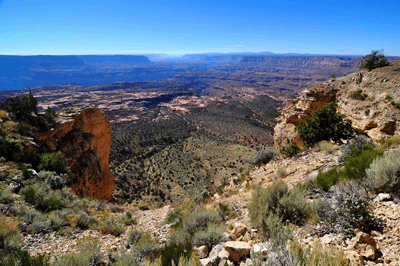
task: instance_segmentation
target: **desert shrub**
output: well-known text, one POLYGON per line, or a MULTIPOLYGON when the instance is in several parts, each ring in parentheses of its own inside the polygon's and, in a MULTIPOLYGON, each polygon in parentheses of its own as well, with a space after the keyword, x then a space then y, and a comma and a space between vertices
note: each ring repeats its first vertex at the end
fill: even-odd
POLYGON ((290 252, 292 256, 296 259, 297 263, 296 265, 303 266, 307 265, 330 266, 346 266, 351 265, 349 260, 346 256, 342 248, 328 246, 324 246, 320 243, 316 243, 311 247, 307 248, 303 248, 300 243, 293 241, 290 244, 290 252))
POLYGON ((135 244, 143 237, 144 233, 143 231, 134 229, 128 232, 128 236, 127 243, 129 245, 133 245, 135 244))
POLYGON ((66 186, 68 178, 68 175, 66 174, 57 174, 56 172, 46 171, 40 171, 39 174, 39 178, 45 182, 50 185, 50 186, 53 190, 58 189, 60 189, 66 186))
POLYGON ((8 118, 8 114, 5 110, 1 110, 0 108, 0 119, 4 119, 8 118))
POLYGON ((383 152, 379 150, 374 148, 373 146, 368 144, 364 144, 361 151, 356 146, 351 150, 350 155, 346 159, 342 173, 343 178, 348 179, 362 179, 366 177, 366 170, 376 157, 379 157, 383 152))
POLYGON ((317 152, 320 151, 325 151, 325 152, 330 154, 339 149, 339 146, 336 145, 328 141, 320 141, 314 146, 313 150, 317 152))
POLYGON ((280 153, 284 155, 286 157, 291 157, 299 153, 302 150, 293 142, 292 142, 286 146, 280 148, 280 153))
POLYGON ((362 93, 364 92, 360 89, 356 91, 351 94, 351 97, 354 99, 363 101, 367 99, 368 95, 364 93, 362 93))
POLYGON ((132 252, 136 258, 138 262, 142 261, 146 258, 152 260, 153 260, 158 256, 160 251, 160 247, 158 243, 158 240, 153 238, 150 233, 151 232, 146 232, 138 241, 132 249, 132 252))
POLYGON ((383 55, 383 51, 373 50, 371 53, 363 57, 363 58, 361 62, 360 69, 366 69, 370 71, 370 70, 381 67, 389 65, 389 64, 386 57, 383 55))
POLYGON ((312 210, 309 204, 306 203, 304 197, 306 192, 300 187, 296 187, 289 191, 287 186, 284 182, 281 181, 275 182, 267 188, 257 188, 253 194, 252 199, 248 206, 250 218, 253 225, 262 229, 263 224, 265 223, 265 219, 271 215, 276 215, 285 222, 288 222, 300 225, 306 221, 310 216, 312 210))
POLYGON ((338 217, 338 214, 328 201, 322 200, 318 200, 313 202, 313 207, 316 211, 321 222, 322 222, 321 233, 325 234, 337 231, 336 230, 335 228, 338 217))
POLYGON ((191 213, 186 216, 183 217, 183 221, 182 226, 183 230, 187 233, 192 237, 194 236, 196 232, 207 229, 208 226, 213 224, 217 225, 221 223, 222 222, 222 218, 221 217, 217 211, 207 209, 202 207, 199 207, 196 209, 191 213))
POLYGON ((21 98, 17 96, 10 98, 6 100, 6 109, 11 113, 15 115, 18 120, 21 119, 25 118, 33 113, 37 115, 37 106, 38 102, 31 92, 29 94, 24 96, 21 98))
POLYGON ((100 227, 100 233, 106 235, 104 234, 108 234, 116 236, 120 236, 125 230, 125 229, 121 224, 114 222, 110 222, 100 227))
POLYGON ((6 204, 14 202, 15 198, 14 200, 13 193, 9 190, 4 189, 0 190, 0 203, 2 203, 6 204))
POLYGON ((400 137, 398 134, 397 136, 393 136, 385 140, 384 145, 385 147, 398 146, 400 145, 400 137))
POLYGON ((47 215, 44 215, 40 212, 34 209, 30 209, 25 212, 21 218, 21 222, 22 222, 20 226, 21 231, 23 231, 29 234, 36 234, 44 232, 48 232, 51 231, 51 221, 48 219, 47 215))
POLYGON ((340 229, 346 236, 350 237, 354 236, 355 229, 358 229, 363 231, 368 232, 376 226, 376 222, 374 218, 370 208, 368 195, 366 193, 360 182, 356 181, 351 181, 344 184, 336 186, 334 192, 334 198, 336 202, 338 211, 338 222, 340 229))
POLYGON ((323 140, 331 140, 336 143, 340 143, 344 140, 351 138, 355 132, 352 128, 350 120, 344 119, 343 115, 337 113, 336 105, 332 102, 330 102, 320 109, 314 112, 311 116, 304 119, 300 121, 299 125, 296 126, 296 131, 300 134, 299 139, 305 142, 308 147, 312 147, 316 143, 323 140))
POLYGON ((53 153, 45 153, 40 155, 40 162, 39 169, 42 170, 55 172, 59 174, 66 174, 71 177, 72 177, 72 173, 70 170, 65 158, 61 151, 53 153))
POLYGON ((193 251, 191 243, 175 243, 171 242, 169 243, 168 243, 161 249, 160 254, 161 265, 164 266, 181 265, 180 261, 184 260, 184 261, 188 260, 191 256, 193 251))
POLYGON ((357 135, 356 137, 351 139, 347 144, 343 146, 342 151, 342 156, 340 157, 340 161, 344 162, 351 152, 355 147, 359 149, 358 150, 362 152, 364 144, 367 144, 371 146, 374 146, 373 142, 366 137, 362 135, 357 135))
POLYGON ((252 160, 252 164, 258 166, 265 164, 266 164, 273 159, 276 155, 276 153, 272 150, 260 150, 252 160))
POLYGON ((0 258, 0 266, 14 266, 19 265, 23 266, 27 265, 32 266, 49 266, 51 265, 45 257, 39 254, 39 255, 34 256, 30 255, 28 251, 24 250, 18 250, 11 253, 7 254, 3 257, 0 258))
POLYGON ((96 266, 105 265, 103 260, 103 256, 100 251, 100 247, 97 239, 92 238, 88 238, 83 240, 82 242, 78 243, 79 247, 79 252, 62 256, 60 259, 53 263, 56 266, 68 266, 72 265, 77 266, 83 266, 92 265, 96 266))
POLYGON ((54 210, 59 210, 67 207, 71 205, 71 201, 75 198, 74 197, 67 187, 60 190, 52 190, 48 184, 39 182, 28 182, 25 187, 22 188, 19 193, 25 200, 35 206, 35 208, 39 210, 44 212, 48 212, 54 210))
POLYGON ((385 153, 383 156, 374 159, 372 163, 366 171, 367 179, 367 183, 370 188, 376 192, 385 192, 392 193, 398 196, 400 195, 400 152, 395 151, 385 153))
POLYGON ((1 255, 2 251, 5 253, 13 251, 18 250, 22 241, 22 237, 17 228, 17 223, 4 217, 0 217, 0 253, 1 255))
POLYGON ((76 226, 83 230, 85 230, 89 228, 90 226, 98 223, 98 221, 93 217, 84 212, 81 212, 79 215, 79 217, 76 223, 76 226))
POLYGON ((220 243, 223 238, 223 235, 225 231, 225 226, 221 224, 219 225, 213 224, 209 224, 205 229, 197 231, 194 235, 192 241, 193 245, 198 246, 206 245, 210 251, 214 245, 220 243))
POLYGON ((119 218, 119 219, 123 224, 128 226, 129 225, 135 225, 137 224, 137 220, 135 216, 134 218, 131 213, 131 211, 130 213, 129 211, 124 214, 122 214, 119 218))
POLYGON ((324 172, 320 171, 314 181, 317 185, 325 191, 328 191, 331 187, 332 186, 338 182, 341 176, 341 171, 340 171, 335 167, 333 168, 328 170, 324 172))

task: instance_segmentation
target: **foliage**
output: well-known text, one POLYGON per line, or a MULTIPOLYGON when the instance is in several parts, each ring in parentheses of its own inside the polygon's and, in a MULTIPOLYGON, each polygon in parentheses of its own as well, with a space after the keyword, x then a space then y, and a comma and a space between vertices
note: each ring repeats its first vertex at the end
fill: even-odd
POLYGON ((45 153, 40 155, 40 162, 41 160, 39 167, 40 170, 51 171, 55 172, 59 174, 66 174, 70 177, 74 176, 73 175, 67 164, 67 162, 64 156, 61 151, 57 151, 59 152, 51 153, 45 153))
POLYGON ((358 145, 363 142, 354 141, 352 145, 353 147, 349 155, 347 155, 345 161, 343 169, 340 170, 335 167, 324 172, 319 172, 316 178, 312 181, 325 191, 327 191, 334 185, 340 181, 356 179, 364 179, 366 176, 366 171, 375 158, 379 157, 383 152, 375 148, 369 144, 363 144, 360 152, 358 145), (356 143, 357 145, 353 144, 356 143))
POLYGON ((361 89, 358 89, 358 90, 352 93, 351 96, 354 99, 363 101, 367 99, 368 95, 364 93, 363 92, 361 89))
POLYGON ((30 255, 28 251, 24 250, 18 250, 16 251, 8 254, 1 258, 0 259, 0 266, 14 266, 18 265, 25 266, 49 266, 51 265, 45 257, 41 255, 34 256, 30 255))
POLYGON ((293 257, 295 257, 298 262, 296 265, 301 266, 311 265, 326 266, 350 266, 350 260, 346 256, 343 249, 335 247, 328 246, 324 246, 320 243, 315 243, 312 247, 306 248, 301 247, 300 243, 293 241, 290 244, 290 252, 293 257))
POLYGON ((252 164, 258 166, 265 164, 266 164, 273 159, 276 155, 276 153, 272 150, 260 150, 252 160, 252 164))
POLYGON ((76 266, 99 265, 103 265, 103 257, 100 251, 100 247, 97 239, 93 238, 87 238, 78 244, 79 246, 79 252, 62 256, 59 260, 54 263, 55 266, 67 266, 72 265, 76 266))
POLYGON ((380 156, 383 152, 379 150, 374 148, 373 146, 368 144, 364 144, 361 151, 356 147, 351 150, 350 155, 346 159, 344 166, 343 173, 343 177, 346 179, 362 179, 366 177, 366 170, 376 157, 380 156))
POLYGON ((252 199, 248 206, 250 218, 253 225, 261 229, 266 234, 264 226, 268 217, 272 215, 279 217, 283 221, 301 225, 311 216, 312 212, 311 206, 304 200, 305 192, 302 188, 298 186, 289 191, 287 186, 284 182, 280 181, 274 183, 266 188, 257 188, 253 194, 252 199))
POLYGON ((193 251, 191 243, 172 243, 170 242, 165 245, 160 252, 161 265, 164 266, 180 265, 180 261, 183 259, 186 260, 191 257, 193 251))
POLYGON ((143 237, 144 233, 143 231, 134 229, 128 232, 128 237, 127 244, 129 245, 133 245, 135 244, 143 237))
POLYGON ((0 191, 0 203, 2 203, 6 204, 14 202, 14 199, 13 194, 10 190, 2 189, 0 191))
POLYGON ((291 142, 288 146, 282 147, 280 149, 280 153, 284 155, 286 157, 291 157, 299 153, 302 150, 293 142, 291 142))
POLYGON ((343 115, 337 113, 336 105, 332 102, 330 102, 320 109, 314 112, 311 116, 304 119, 300 121, 299 125, 296 126, 296 131, 300 134, 299 139, 305 142, 307 146, 312 147, 316 143, 322 140, 331 140, 336 143, 340 143, 344 140, 351 138, 355 133, 351 126, 351 121, 346 119, 345 120, 343 115))
POLYGON ((388 66, 389 64, 386 57, 383 55, 383 51, 373 50, 371 53, 363 57, 362 61, 361 62, 360 69, 366 69, 370 71, 370 70, 381 67, 388 66))
POLYGON ((39 174, 39 178, 49 185, 50 185, 51 189, 55 190, 57 189, 61 189, 66 186, 68 179, 68 175, 66 174, 57 174, 56 172, 46 171, 40 171, 39 174))
POLYGON ((330 169, 325 172, 320 171, 314 181, 317 185, 325 191, 328 191, 331 187, 331 186, 335 184, 339 181, 342 172, 340 171, 335 167, 331 169, 330 169))
POLYGON ((37 106, 38 102, 36 98, 33 95, 31 91, 28 95, 26 95, 21 98, 17 96, 7 99, 6 103, 6 107, 8 111, 16 116, 17 120, 25 119, 26 118, 33 113, 37 115, 37 106))
POLYGON ((398 196, 400 196, 400 152, 396 151, 392 151, 384 154, 383 156, 375 158, 372 163, 366 171, 367 179, 367 183, 371 189, 377 192, 384 192, 393 193, 398 196))
POLYGON ((338 224, 340 225, 340 229, 346 236, 350 237, 354 236, 355 230, 358 229, 368 233, 376 226, 376 222, 373 216, 372 212, 370 208, 368 194, 367 196, 366 192, 358 181, 350 181, 345 184, 337 186, 334 191, 334 197, 337 205, 338 211, 338 224))
POLYGON ((367 144, 371 146, 375 146, 374 143, 365 136, 363 135, 357 135, 357 136, 348 141, 348 143, 342 147, 342 155, 339 160, 342 162, 346 161, 346 159, 350 154, 352 149, 356 147, 357 147, 359 151, 361 151, 362 152, 364 144, 367 144))
POLYGON ((142 261, 146 258, 153 260, 159 255, 160 249, 157 239, 152 238, 150 232, 146 232, 138 241, 132 249, 132 251, 138 262, 142 261))
POLYGON ((71 191, 67 188, 52 190, 48 184, 39 182, 28 182, 19 192, 22 197, 28 202, 34 205, 36 209, 44 212, 48 212, 54 210, 59 210, 67 207, 71 205, 72 201, 74 200, 74 196, 71 191))
POLYGON ((7 253, 13 251, 18 250, 20 245, 22 241, 22 237, 19 232, 17 228, 17 226, 15 222, 4 217, 0 217, 0 255, 2 250, 7 253))

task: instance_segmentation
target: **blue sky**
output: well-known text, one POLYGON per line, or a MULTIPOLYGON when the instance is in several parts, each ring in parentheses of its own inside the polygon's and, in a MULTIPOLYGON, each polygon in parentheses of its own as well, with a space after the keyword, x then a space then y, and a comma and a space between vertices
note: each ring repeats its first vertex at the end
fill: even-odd
POLYGON ((134 54, 161 53, 178 54, 208 52, 252 52, 269 51, 277 53, 354 54, 367 54, 376 49, 384 49, 385 55, 393 55, 400 56, 400 1, 361 1, 357 0, 337 1, 308 0, 296 1, 281 1, 203 0, 191 1, 169 0, 126 1, 120 0, 56 0, 0 0, 0 54, 18 55, 103 54, 134 54))

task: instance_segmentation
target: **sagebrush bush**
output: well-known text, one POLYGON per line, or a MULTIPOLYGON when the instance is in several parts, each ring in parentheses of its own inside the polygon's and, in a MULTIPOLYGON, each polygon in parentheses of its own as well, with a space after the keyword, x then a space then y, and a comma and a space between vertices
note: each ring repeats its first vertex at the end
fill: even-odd
POLYGON ((297 262, 296 265, 301 266, 311 265, 326 266, 346 266, 351 265, 349 260, 344 253, 343 249, 336 247, 328 246, 324 246, 318 242, 312 246, 308 248, 303 248, 299 242, 293 241, 290 244, 290 254, 294 257, 297 262))
POLYGON ((146 258, 152 260, 153 260, 157 257, 158 257, 160 250, 159 241, 151 236, 150 232, 146 232, 139 240, 132 249, 132 252, 138 262, 142 261, 146 258))
POLYGON ((45 153, 40 155, 40 163, 39 168, 40 170, 49 171, 55 172, 59 174, 67 174, 70 178, 74 177, 69 167, 63 154, 59 151, 60 152, 49 153, 45 153))
POLYGON ((0 217, 0 254, 15 251, 19 249, 22 242, 22 237, 17 228, 17 223, 4 217, 0 217))
POLYGON ((219 243, 220 243, 223 238, 223 235, 226 229, 224 225, 209 224, 205 229, 197 231, 194 235, 192 241, 193 245, 197 246, 201 246, 203 245, 207 246, 209 250, 215 245, 219 243))
POLYGON ((258 166, 265 164, 266 164, 273 159, 276 155, 276 153, 272 150, 260 150, 252 160, 252 164, 258 166))
POLYGON ((343 146, 342 150, 342 154, 339 160, 342 162, 346 161, 346 159, 350 154, 354 147, 355 148, 356 147, 361 152, 363 151, 363 147, 366 143, 367 144, 369 145, 367 147, 371 146, 375 147, 374 143, 369 139, 365 136, 361 135, 357 135, 357 136, 351 139, 347 144, 343 146))
POLYGON ((398 196, 400 195, 400 151, 393 151, 391 152, 387 152, 382 156, 374 159, 369 167, 366 171, 367 179, 367 183, 370 188, 376 192, 385 192, 392 193, 398 196))
POLYGON ((312 214, 312 208, 305 200, 305 190, 298 186, 289 191, 287 186, 284 182, 280 181, 274 183, 266 188, 257 188, 253 194, 252 199, 248 206, 250 218, 253 225, 259 228, 262 228, 266 218, 271 215, 276 215, 285 222, 293 223, 299 225, 303 224, 312 214))
POLYGON ((367 193, 362 185, 360 181, 350 181, 346 183, 336 186, 334 192, 334 198, 337 206, 338 216, 338 223, 342 232, 349 237, 355 236, 354 235, 355 230, 358 229, 368 233, 376 226, 376 222, 373 216, 372 212, 370 208, 370 200, 367 193))
POLYGON ((13 193, 10 191, 5 189, 1 189, 0 192, 0 203, 2 203, 6 204, 14 202, 15 198, 14 200, 13 193))
POLYGON ((53 190, 57 189, 61 189, 67 185, 68 177, 68 175, 66 174, 61 174, 63 173, 57 174, 56 172, 46 171, 40 171, 39 174, 39 178, 45 182, 50 185, 50 186, 53 190))
POLYGON ((127 244, 129 245, 133 245, 135 244, 143 237, 144 233, 143 231, 134 229, 134 230, 129 231, 128 234, 127 244))
POLYGON ((100 252, 100 248, 98 240, 93 238, 89 238, 82 241, 82 242, 78 243, 79 247, 79 252, 65 255, 63 255, 60 259, 53 263, 56 266, 68 266, 72 265, 76 266, 99 265, 105 265, 104 259, 102 253, 100 252))

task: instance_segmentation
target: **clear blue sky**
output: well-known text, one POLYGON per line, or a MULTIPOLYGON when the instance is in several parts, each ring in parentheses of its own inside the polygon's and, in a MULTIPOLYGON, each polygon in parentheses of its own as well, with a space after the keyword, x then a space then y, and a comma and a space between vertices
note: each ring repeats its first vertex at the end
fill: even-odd
POLYGON ((304 0, 300 1, 238 0, 185 0, 145 0, 139 1, 109 0, 0 0, 0 54, 27 55, 100 54, 131 54, 164 53, 177 54, 207 52, 220 52, 269 51, 277 53, 295 52, 300 53, 341 54, 368 54, 374 49, 384 49, 385 55, 393 55, 400 56, 400 0, 385 1, 355 0, 324 1, 304 0))

